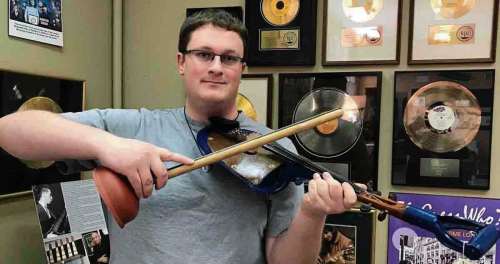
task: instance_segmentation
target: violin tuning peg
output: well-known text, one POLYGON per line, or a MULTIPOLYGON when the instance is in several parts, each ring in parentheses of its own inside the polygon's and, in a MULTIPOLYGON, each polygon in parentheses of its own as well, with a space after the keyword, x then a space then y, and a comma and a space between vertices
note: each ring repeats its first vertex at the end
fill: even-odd
POLYGON ((377 215, 377 219, 381 222, 385 220, 387 216, 387 212, 386 211, 382 211, 377 215))
POLYGON ((371 211, 373 209, 371 205, 366 204, 362 204, 360 207, 360 211, 363 213, 367 213, 371 211))

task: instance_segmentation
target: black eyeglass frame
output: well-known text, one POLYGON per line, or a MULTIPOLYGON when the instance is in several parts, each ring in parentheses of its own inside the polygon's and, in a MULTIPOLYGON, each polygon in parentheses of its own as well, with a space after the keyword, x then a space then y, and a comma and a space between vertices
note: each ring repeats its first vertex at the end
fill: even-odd
POLYGON ((198 49, 190 49, 192 50, 187 50, 180 52, 185 55, 189 54, 193 54, 197 57, 203 60, 205 60, 203 58, 197 55, 197 54, 204 53, 211 56, 209 56, 209 60, 206 60, 206 62, 213 62, 213 61, 217 55, 218 57, 219 55, 221 63, 228 66, 233 66, 239 63, 244 64, 246 60, 242 57, 226 54, 218 54, 214 52, 208 50, 198 49), (231 61, 235 61, 232 64, 231 61))

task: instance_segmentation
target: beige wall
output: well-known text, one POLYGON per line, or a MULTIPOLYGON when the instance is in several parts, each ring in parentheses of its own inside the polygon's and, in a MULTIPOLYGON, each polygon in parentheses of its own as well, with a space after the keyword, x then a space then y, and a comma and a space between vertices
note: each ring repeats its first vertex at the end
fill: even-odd
MULTIPOLYGON (((174 4, 168 1, 158 0, 148 0, 146 1, 128 1, 124 3, 125 10, 124 33, 124 106, 129 107, 149 106, 147 107, 182 106, 183 102, 183 93, 180 80, 177 75, 175 65, 175 59, 178 29, 185 15, 185 7, 231 6, 237 5, 244 6, 245 1, 229 0, 225 1, 209 0, 195 0, 179 1, 174 4)), ((495 68, 495 64, 434 65, 410 66, 406 64, 407 56, 409 4, 409 0, 403 0, 403 15, 401 41, 401 65, 390 66, 321 67, 323 0, 318 0, 317 43, 317 62, 315 67, 252 67, 248 69, 248 73, 274 73, 274 124, 277 125, 278 73, 283 72, 327 72, 350 71, 383 71, 382 92, 381 122, 379 171, 379 189, 385 194, 391 191, 398 191, 455 195, 461 195, 499 198, 500 188, 500 178, 494 176, 500 174, 500 168, 495 161, 500 149, 498 138, 500 133, 498 126, 494 125, 491 177, 491 189, 487 191, 459 190, 455 189, 403 187, 392 186, 390 182, 391 150, 392 133, 382 131, 392 131, 393 101, 393 79, 395 70, 471 69, 488 68, 495 68)), ((375 256, 375 263, 379 264, 386 263, 387 231, 387 221, 377 224, 375 245, 377 249, 375 256)), ((496 106, 493 123, 498 124, 500 120, 499 108, 496 106)), ((498 90, 500 81, 499 72, 496 72, 496 86, 498 90)), ((495 94, 495 105, 499 105, 498 91, 495 94)))
MULTIPOLYGON (((96 0, 74 1, 70 0, 63 3, 64 48, 62 48, 8 36, 7 27, 7 1, 3 1, 0 5, 0 21, 2 21, 0 28, 0 69, 47 76, 81 80, 87 81, 86 108, 111 106, 112 64, 111 42, 112 32, 111 20, 112 10, 111 1, 96 0)), ((33 199, 31 195, 25 195, 21 197, 0 200, 0 258, 0 263, 44 263, 44 256, 39 226, 37 221, 33 199)), ((0 175, 1 178, 9 175, 0 175)))

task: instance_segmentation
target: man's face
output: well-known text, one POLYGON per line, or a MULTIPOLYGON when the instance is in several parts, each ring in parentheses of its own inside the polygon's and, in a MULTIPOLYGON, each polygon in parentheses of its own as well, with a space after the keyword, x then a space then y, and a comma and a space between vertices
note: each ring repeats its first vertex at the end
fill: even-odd
POLYGON ((92 243, 93 245, 97 245, 100 244, 101 240, 100 236, 96 233, 95 232, 91 234, 92 238, 92 243))
POLYGON ((42 196, 41 199, 45 200, 47 204, 50 204, 52 202, 53 198, 50 190, 42 192, 42 196))
MULTIPOLYGON (((229 66, 221 63, 220 57, 216 56, 211 62, 203 62, 193 54, 187 54, 177 53, 178 70, 184 81, 188 102, 197 105, 216 106, 222 104, 234 103, 238 89, 242 72, 245 66, 243 63, 237 63, 229 66)), ((191 33, 191 37, 186 49, 188 50, 200 50, 212 52, 218 54, 229 55, 243 57, 244 53, 243 42, 237 32, 227 30, 208 24, 199 28, 191 33)))

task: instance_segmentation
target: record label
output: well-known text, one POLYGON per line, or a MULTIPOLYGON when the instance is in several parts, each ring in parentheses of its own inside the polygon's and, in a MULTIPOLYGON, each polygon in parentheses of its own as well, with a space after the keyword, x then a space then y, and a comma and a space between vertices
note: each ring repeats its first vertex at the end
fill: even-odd
POLYGON ((455 122, 455 114, 452 108, 444 105, 440 105, 431 109, 426 116, 427 121, 428 119, 429 126, 433 129, 437 131, 448 131, 452 126, 455 122))

